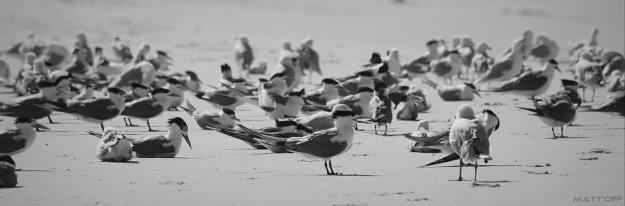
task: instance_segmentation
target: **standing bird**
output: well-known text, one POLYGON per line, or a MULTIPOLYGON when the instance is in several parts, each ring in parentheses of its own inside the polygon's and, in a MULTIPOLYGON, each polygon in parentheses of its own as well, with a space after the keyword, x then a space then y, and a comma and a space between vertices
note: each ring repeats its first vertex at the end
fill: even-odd
POLYGON ((400 75, 401 65, 399 58, 399 53, 398 49, 394 48, 390 49, 384 61, 388 66, 388 71, 393 75, 400 75))
POLYGON ((134 82, 140 83, 144 85, 149 85, 155 80, 156 76, 156 69, 153 64, 146 61, 142 61, 124 70, 120 75, 116 76, 113 80, 109 85, 109 87, 116 87, 125 90, 129 88, 131 83, 134 82))
POLYGON ((449 141, 451 148, 460 158, 459 173, 458 181, 462 181, 462 168, 465 162, 466 163, 474 164, 475 172, 474 177, 474 181, 477 181, 477 176, 478 160, 483 159, 485 163, 493 159, 490 155, 490 148, 489 137, 496 128, 489 128, 487 127, 490 121, 499 121, 497 117, 491 118, 487 116, 486 120, 476 118, 473 110, 468 104, 464 104, 458 107, 455 119, 451 127, 449 137, 449 141))
POLYGON ((224 108, 218 113, 215 112, 201 111, 197 109, 189 102, 187 102, 186 108, 183 107, 184 110, 195 119, 199 127, 205 130, 209 130, 215 127, 225 128, 229 128, 231 129, 235 127, 237 121, 241 121, 235 115, 234 111, 230 109, 224 108))
POLYGON ((597 39, 597 38, 599 34, 599 29, 597 28, 593 28, 590 33, 589 39, 580 40, 573 42, 569 42, 569 49, 568 51, 570 56, 575 56, 575 54, 581 50, 585 50, 583 49, 588 48, 598 47, 599 45, 597 39))
POLYGON ((545 97, 533 100, 535 109, 523 107, 517 107, 517 108, 533 112, 532 114, 538 117, 542 121, 546 124, 551 127, 552 132, 554 138, 558 138, 557 137, 553 127, 560 127, 561 131, 560 137, 564 137, 563 131, 563 127, 571 123, 575 120, 576 112, 576 107, 569 97, 565 94, 558 95, 552 95, 545 97))
POLYGON ((519 95, 533 98, 536 96, 541 95, 545 93, 549 87, 554 77, 554 72, 557 70, 559 73, 558 63, 554 60, 550 60, 544 67, 541 71, 529 71, 522 74, 520 76, 501 83, 502 84, 498 86, 485 91, 503 92, 507 92, 519 95))
POLYGON ((440 78, 444 80, 448 84, 452 85, 452 77, 458 75, 462 70, 462 59, 459 52, 455 50, 450 51, 448 56, 440 60, 436 61, 432 61, 430 65, 432 72, 440 78))
POLYGON ((339 83, 335 80, 330 78, 326 78, 322 80, 321 88, 317 90, 310 92, 303 97, 309 102, 311 102, 317 104, 325 105, 328 101, 334 100, 339 98, 339 83))
POLYGON ((312 76, 313 72, 320 74, 318 75, 323 75, 320 68, 319 56, 317 52, 312 48, 314 42, 312 38, 306 38, 301 42, 296 50, 300 58, 300 66, 302 70, 309 70, 309 83, 313 82, 312 81, 312 76))
POLYGON ((90 134, 100 138, 100 141, 96 148, 96 157, 102 161, 117 162, 126 162, 132 159, 132 145, 129 140, 122 136, 123 137, 118 136, 118 132, 115 128, 107 127, 101 135, 95 132, 87 132, 90 134))
POLYGON ((590 88, 592 90, 592 94, 591 101, 594 101, 595 90, 601 87, 603 79, 602 71, 603 69, 601 64, 593 60, 593 55, 589 52, 585 51, 580 54, 580 58, 578 60, 573 66, 575 78, 578 82, 585 87, 582 91, 582 97, 583 101, 586 101, 585 96, 585 92, 586 88, 590 88))
POLYGON ((482 75, 488 71, 490 67, 494 64, 494 58, 490 56, 487 52, 487 51, 492 49, 488 44, 484 43, 479 43, 476 49, 476 53, 473 57, 471 61, 471 66, 472 68, 469 73, 470 73, 470 81, 473 81, 478 79, 478 77, 482 75))
MULTIPOLYGON (((152 129, 150 124, 149 119, 156 117, 163 113, 166 109, 170 107, 171 101, 171 95, 168 89, 161 88, 157 88, 151 92, 151 97, 147 97, 143 98, 130 102, 126 103, 121 115, 128 117, 129 122, 131 118, 137 118, 145 120, 147 124, 149 129, 148 131, 158 131, 152 129)), ((123 119, 127 126, 134 126, 130 121, 130 124, 126 123, 126 119, 123 119)))
POLYGON ((104 130, 103 122, 117 117, 123 110, 125 106, 124 101, 126 93, 122 90, 114 87, 107 89, 109 96, 106 97, 83 101, 73 102, 68 103, 67 105, 59 103, 47 103, 44 107, 61 112, 76 116, 85 121, 100 124, 102 130, 104 130))
POLYGON ((16 129, 9 129, 0 134, 0 161, 4 161, 11 164, 11 165, 15 166, 15 163, 11 156, 18 154, 24 151, 30 147, 33 143, 36 137, 36 132, 33 128, 36 124, 33 119, 29 118, 21 117, 15 120, 16 129))
POLYGON ((166 135, 149 136, 141 138, 129 139, 132 144, 136 156, 140 158, 173 158, 179 153, 182 141, 184 139, 189 147, 192 148, 187 132, 188 132, 188 127, 185 121, 179 117, 175 117, 168 120, 168 131, 166 135))
POLYGON ((254 60, 254 55, 252 49, 252 48, 249 43, 248 38, 244 36, 240 36, 235 38, 236 41, 234 50, 236 51, 234 53, 235 61, 240 70, 239 73, 239 77, 243 77, 243 73, 245 73, 246 77, 247 77, 250 67, 254 60))
POLYGON ((168 110, 173 110, 177 111, 179 106, 181 106, 184 100, 184 96, 185 86, 180 81, 175 78, 170 78, 166 81, 168 82, 168 86, 166 88, 171 92, 170 95, 171 102, 169 106, 168 110))
POLYGON ((374 96, 371 100, 370 104, 373 109, 373 116, 370 121, 374 123, 374 132, 377 136, 377 128, 383 126, 384 126, 384 135, 387 135, 387 130, 388 124, 392 123, 393 116, 392 109, 393 109, 391 100, 387 94, 387 86, 383 83, 378 83, 375 88, 375 92, 374 96))
POLYGON ((434 88, 439 96, 445 101, 472 101, 475 95, 481 97, 475 86, 471 83, 465 83, 451 86, 444 86, 446 85, 440 86, 434 82, 426 77, 422 78, 423 83, 434 88))
POLYGON ((489 70, 480 77, 477 81, 477 83, 483 83, 498 82, 508 80, 516 76, 521 72, 523 64, 523 52, 522 48, 523 44, 518 42, 513 43, 513 44, 510 52, 496 61, 489 70))
MULTIPOLYGON (((4 106, 0 108, 0 116, 6 116, 18 118, 19 117, 30 118, 36 121, 37 120, 48 116, 49 123, 54 123, 50 117, 52 110, 44 107, 45 104, 51 102, 56 102, 59 100, 56 85, 56 83, 44 81, 38 81, 38 86, 41 90, 40 94, 37 94, 26 97, 15 103, 2 103, 4 106)), ((37 126, 37 131, 39 128, 37 126)))
POLYGON ((551 59, 553 59, 557 58, 559 52, 559 48, 556 42, 546 36, 541 34, 536 37, 536 43, 532 49, 531 50, 530 55, 535 58, 539 60, 542 64, 543 63, 551 59))
POLYGON ((242 129, 251 134, 254 134, 254 138, 258 138, 259 142, 288 150, 302 155, 306 157, 324 160, 324 164, 327 175, 339 175, 333 169, 331 159, 348 151, 352 145, 354 135, 353 120, 354 113, 347 105, 337 104, 332 108, 332 112, 335 127, 330 129, 318 131, 312 134, 301 137, 281 138, 263 134, 239 125, 242 129))
POLYGON ((127 63, 133 60, 133 56, 129 46, 127 42, 122 41, 122 40, 119 36, 115 36, 112 40, 112 48, 113 52, 119 61, 123 63, 127 63))

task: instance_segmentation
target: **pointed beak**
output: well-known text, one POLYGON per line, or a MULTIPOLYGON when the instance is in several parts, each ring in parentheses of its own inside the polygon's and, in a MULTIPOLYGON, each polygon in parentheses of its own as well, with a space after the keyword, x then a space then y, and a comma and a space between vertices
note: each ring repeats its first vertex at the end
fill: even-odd
POLYGON ((183 134, 182 135, 186 142, 190 148, 191 150, 192 148, 192 147, 191 143, 189 139, 189 137, 186 131, 181 133, 183 134))
POLYGON ((45 126, 35 122, 31 125, 35 128, 45 130, 50 130, 49 128, 45 126))
POLYGON ((232 118, 234 120, 238 122, 241 122, 241 120, 237 117, 233 115, 232 118))
POLYGON ((473 93, 479 97, 481 98, 482 97, 478 91, 476 89, 473 93))
POLYGON ((561 73, 561 71, 559 67, 557 66, 556 65, 554 69, 561 73))

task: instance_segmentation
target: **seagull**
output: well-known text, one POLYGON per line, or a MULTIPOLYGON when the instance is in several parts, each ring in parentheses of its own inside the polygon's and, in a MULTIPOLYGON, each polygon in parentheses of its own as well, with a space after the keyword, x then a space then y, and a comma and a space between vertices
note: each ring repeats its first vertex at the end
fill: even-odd
POLYGON ((391 73, 389 74, 399 75, 401 67, 401 64, 399 58, 399 53, 398 49, 394 48, 390 49, 386 58, 385 57, 385 62, 388 66, 388 71, 391 73))
POLYGON ((182 104, 184 100, 184 96, 185 86, 178 80, 174 78, 170 78, 166 81, 168 82, 168 86, 165 88, 169 89, 170 93, 169 98, 170 96, 171 102, 168 108, 165 109, 177 111, 177 108, 182 104))
POLYGON ((232 110, 244 104, 245 102, 243 97, 233 93, 230 89, 226 88, 220 88, 210 91, 197 93, 195 96, 199 99, 205 100, 210 103, 213 107, 221 109, 226 108, 232 110))
POLYGON ((599 29, 594 27, 591 31, 589 39, 585 40, 579 40, 575 42, 569 42, 569 49, 568 51, 571 56, 573 56, 579 51, 589 47, 598 47, 599 45, 597 41, 597 38, 599 33, 599 29))
POLYGON ((373 109, 372 114, 373 112, 373 116, 370 121, 374 123, 374 132, 377 136, 377 127, 384 126, 384 135, 387 135, 387 129, 388 125, 392 122, 393 117, 392 108, 393 110, 392 103, 386 92, 387 86, 383 83, 378 83, 375 88, 375 96, 371 99, 370 104, 373 109))
POLYGON ((126 63, 132 61, 133 57, 131 50, 127 43, 121 40, 121 37, 117 36, 114 36, 112 40, 112 48, 114 53, 119 60, 121 62, 126 63))
POLYGON ((187 133, 188 131, 188 127, 185 121, 179 117, 175 117, 168 120, 169 127, 166 135, 148 136, 141 138, 128 138, 133 145, 133 149, 137 158, 172 158, 176 156, 180 150, 180 149, 183 138, 191 149, 192 147, 187 133))
POLYGON ((85 121, 100 124, 102 130, 104 130, 103 122, 114 118, 120 114, 125 107, 124 100, 126 94, 123 90, 113 87, 112 87, 107 90, 110 95, 107 97, 94 99, 85 101, 71 102, 66 105, 57 103, 46 103, 43 107, 57 111, 74 115, 85 121))
POLYGON ((430 86, 436 90, 438 95, 445 101, 472 101, 475 95, 481 97, 476 87, 471 83, 464 82, 466 83, 450 86, 446 86, 444 85, 440 86, 428 78, 423 76, 422 81, 425 85, 430 86))
POLYGON ((300 66, 302 70, 309 70, 309 83, 313 82, 312 81, 312 76, 313 72, 320 74, 318 75, 323 75, 320 68, 319 57, 318 53, 312 48, 314 42, 312 38, 306 38, 300 43, 296 50, 300 58, 300 66))
POLYGON ((276 147, 280 147, 285 149, 302 155, 310 158, 323 159, 327 175, 339 175, 333 169, 331 159, 346 152, 351 148, 354 135, 353 121, 354 113, 347 105, 338 104, 333 107, 332 111, 335 127, 330 129, 318 131, 302 137, 292 137, 286 139, 260 133, 240 125, 239 126, 244 130, 255 135, 259 141, 276 147))
POLYGON ((454 153, 451 148, 449 141, 449 129, 437 130, 431 130, 429 126, 429 121, 425 120, 421 120, 417 122, 416 130, 412 133, 407 133, 403 134, 406 138, 411 140, 415 142, 413 146, 411 147, 411 151, 423 153, 444 153, 449 154, 454 153))
POLYGON ((322 81, 321 87, 317 90, 310 92, 303 97, 307 100, 307 101, 312 103, 324 105, 329 101, 334 100, 339 98, 339 84, 336 80, 329 78, 324 78, 322 81))
POLYGON ((429 70, 430 63, 435 60, 441 58, 441 54, 438 52, 439 42, 436 40, 431 40, 427 42, 426 41, 426 45, 428 52, 412 61, 409 63, 402 66, 402 70, 405 70, 407 74, 418 75, 423 74, 429 70))
MULTIPOLYGON (((45 81, 40 81, 36 83, 41 90, 40 94, 37 94, 25 97, 22 99, 15 103, 2 103, 4 106, 0 108, 0 116, 6 116, 18 118, 21 117, 30 118, 35 120, 47 117, 50 123, 54 123, 50 117, 52 110, 43 107, 46 103, 51 102, 57 102, 59 99, 57 93, 56 83, 45 81)), ((39 124, 36 130, 39 130, 39 124)))
POLYGON ((551 127, 554 138, 558 138, 557 137, 553 127, 560 127, 561 131, 560 137, 564 137, 563 131, 563 127, 571 123, 575 120, 576 112, 576 107, 569 97, 565 94, 558 95, 552 95, 545 97, 533 100, 535 109, 523 107, 517 107, 517 108, 533 112, 532 114, 538 117, 542 121, 546 124, 551 127))
POLYGON ((492 49, 488 44, 484 43, 479 43, 476 49, 476 53, 473 57, 471 61, 471 65, 472 69, 470 79, 471 81, 479 79, 477 78, 482 75, 488 71, 490 67, 494 64, 494 58, 490 56, 487 52, 487 50, 491 50, 492 49))
POLYGON ((149 62, 145 61, 141 61, 135 65, 124 70, 121 74, 114 78, 112 82, 109 85, 109 87, 116 87, 121 89, 125 89, 129 87, 132 82, 137 82, 146 85, 150 85, 154 80, 156 76, 156 70, 153 64, 149 62))
POLYGON ((339 95, 341 96, 345 96, 358 93, 358 89, 361 88, 374 88, 375 84, 374 79, 374 75, 372 71, 370 70, 365 70, 357 73, 356 72, 357 77, 345 81, 340 84, 341 88, 339 90, 339 95))
MULTIPOLYGON (((170 107, 171 101, 171 95, 168 89, 161 88, 157 88, 151 92, 151 96, 142 98, 131 102, 126 103, 121 115, 128 117, 129 122, 131 118, 137 118, 142 119, 146 121, 149 129, 148 131, 158 131, 152 129, 150 125, 149 119, 156 117, 163 113, 166 109, 170 107)), ((126 119, 123 119, 127 126, 134 126, 131 121, 130 124, 126 123, 126 119)))
POLYGON ((184 110, 195 119, 199 127, 205 130, 209 130, 215 127, 222 127, 231 129, 235 127, 237 121, 241 121, 235 115, 234 111, 230 109, 224 108, 218 113, 214 112, 202 111, 198 110, 189 102, 187 102, 186 108, 183 107, 184 110))
POLYGON ((472 108, 468 104, 464 104, 458 107, 455 119, 451 127, 449 137, 449 142, 454 153, 458 155, 460 159, 459 169, 460 169, 458 181, 462 181, 462 168, 465 163, 469 163, 474 164, 475 172, 474 177, 474 181, 477 181, 477 174, 478 160, 483 159, 486 163, 491 160, 490 151, 489 136, 499 127, 488 128, 489 122, 495 122, 499 125, 497 115, 490 119, 490 115, 486 115, 486 120, 476 118, 472 108))
POLYGON ((495 61, 491 68, 477 80, 477 83, 486 83, 503 81, 508 80, 516 76, 521 72, 524 59, 523 58, 522 48, 523 44, 517 42, 512 45, 511 51, 501 58, 495 61))
POLYGON ((513 94, 530 97, 534 97, 545 93, 549 87, 554 77, 555 70, 560 71, 558 67, 558 63, 554 60, 549 60, 549 62, 544 66, 543 70, 537 71, 529 71, 522 74, 520 76, 501 83, 499 86, 489 89, 484 91, 505 92, 509 92, 513 94))
POLYGON ((302 71, 299 65, 299 58, 294 52, 289 55, 283 56, 279 59, 279 64, 274 70, 273 74, 284 73, 288 91, 289 90, 297 89, 301 82, 302 76, 302 71))
POLYGON ((597 62, 594 62, 592 54, 589 52, 585 51, 580 54, 580 59, 572 66, 575 72, 575 78, 579 83, 585 87, 582 91, 583 92, 582 99, 586 102, 585 95, 585 88, 589 88, 592 89, 592 94, 591 101, 594 101, 595 91, 598 88, 602 86, 603 77, 602 72, 603 69, 601 64, 597 62))
POLYGON ((116 128, 108 127, 104 129, 102 134, 94 132, 87 132, 90 134, 100 138, 100 141, 96 148, 96 157, 102 161, 119 162, 124 162, 128 161, 132 159, 132 145, 129 140, 125 138, 125 136, 119 137, 116 128))
POLYGON ((592 106, 588 111, 609 112, 614 112, 618 113, 623 116, 625 116, 625 92, 621 91, 622 92, 618 92, 613 95, 609 96, 607 101, 603 103, 592 106))
POLYGON ((249 43, 249 41, 247 37, 243 36, 239 36, 234 39, 236 40, 235 47, 235 53, 234 51, 235 61, 240 69, 239 76, 241 77, 243 76, 243 72, 248 70, 253 62, 254 60, 254 56, 252 48, 249 43))
MULTIPOLYGON (((18 154, 24 151, 30 147, 33 143, 36 137, 36 132, 33 127, 37 126, 33 119, 24 117, 20 117, 15 120, 16 129, 8 129, 2 133, 0 133, 0 159, 15 166, 15 163, 11 156, 18 154)), ((45 126, 38 126, 47 129, 45 126)))
POLYGON ((556 42, 546 36, 541 34, 536 37, 536 43, 532 49, 531 48, 530 55, 533 57, 537 59, 542 63, 543 63, 551 59, 555 59, 558 56, 559 48, 556 42))
POLYGON ((462 58, 457 50, 452 50, 447 57, 441 59, 436 61, 432 61, 430 64, 431 70, 437 76, 445 81, 445 83, 452 84, 452 77, 460 73, 462 69, 462 58))
POLYGON ((521 46, 522 61, 526 60, 530 55, 533 47, 533 32, 530 30, 525 30, 522 37, 518 38, 513 41, 513 46, 507 49, 501 56, 501 57, 505 57, 510 54, 514 52, 514 48, 516 44, 521 44, 518 46, 521 46))
POLYGON ((374 76, 374 85, 379 83, 383 83, 387 85, 388 88, 392 88, 396 86, 399 82, 399 80, 394 76, 390 73, 388 64, 389 63, 386 62, 376 65, 372 68, 375 73, 374 76))

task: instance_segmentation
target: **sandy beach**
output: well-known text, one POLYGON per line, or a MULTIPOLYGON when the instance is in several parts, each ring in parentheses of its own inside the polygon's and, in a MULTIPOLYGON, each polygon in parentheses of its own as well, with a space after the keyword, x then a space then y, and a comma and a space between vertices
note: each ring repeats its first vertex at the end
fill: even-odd
MULTIPOLYGON (((565 138, 553 139, 550 129, 537 118, 514 106, 533 107, 529 99, 508 94, 488 93, 470 102, 444 102, 432 88, 423 86, 432 109, 419 115, 419 119, 432 120, 432 127, 441 128, 451 126, 457 106, 468 103, 478 110, 489 108, 501 118, 501 128, 490 137, 492 161, 479 168, 479 179, 488 186, 474 186, 472 181, 451 181, 457 178, 457 161, 426 168, 418 167, 445 155, 408 152, 411 141, 401 136, 414 130, 417 122, 393 120, 387 136, 374 135, 372 125, 361 125, 365 130, 356 133, 353 147, 346 153, 333 159, 334 169, 344 175, 326 177, 322 161, 308 159, 296 154, 276 154, 266 150, 256 150, 240 141, 214 131, 202 130, 185 111, 167 112, 151 121, 152 127, 162 132, 148 132, 144 121, 136 120, 140 127, 125 127, 120 116, 105 123, 130 136, 143 136, 166 132, 166 119, 178 116, 187 120, 193 149, 183 145, 177 158, 165 159, 134 158, 128 163, 101 162, 94 156, 98 139, 88 135, 86 131, 100 131, 99 125, 84 122, 66 114, 55 113, 51 116, 59 124, 48 124, 46 119, 38 121, 52 130, 38 133, 34 145, 26 151, 13 157, 17 163, 19 187, 0 189, 0 205, 298 205, 335 205, 339 206, 400 205, 623 205, 625 192, 625 117, 610 113, 578 112, 574 126, 565 127, 565 138)), ((441 1, 407 0, 403 3, 369 0, 320 1, 256 0, 163 1, 29 0, 7 0, 0 3, 0 48, 6 49, 33 33, 46 42, 63 44, 70 48, 78 31, 87 34, 91 46, 102 46, 106 55, 112 56, 110 40, 116 34, 128 40, 133 51, 145 41, 157 49, 166 51, 174 60, 173 71, 193 70, 208 84, 217 85, 219 64, 234 63, 233 53, 234 37, 241 34, 248 35, 258 61, 267 62, 270 71, 276 66, 282 43, 286 41, 296 43, 307 37, 315 38, 315 48, 320 53, 322 70, 326 77, 341 77, 359 70, 373 51, 384 52, 391 48, 399 48, 401 61, 406 62, 425 52, 424 42, 437 37, 449 38, 459 34, 471 36, 476 42, 488 42, 493 49, 490 54, 498 55, 527 29, 546 34, 559 42, 561 69, 569 70, 567 43, 587 37, 593 26, 601 29, 598 42, 601 46, 623 53, 625 46, 625 2, 618 0, 586 1, 582 0, 516 1, 477 0, 473 1, 441 1)), ((253 127, 271 126, 271 122, 258 107, 247 104, 235 110, 243 125, 253 127)), ((557 73, 547 94, 561 90, 559 78, 572 78, 572 73, 557 73)), ((187 99, 202 110, 218 111, 207 103, 187 93, 187 99)), ((9 88, 0 88, 0 99, 5 100, 16 97, 9 88)), ((0 129, 12 127, 13 118, 0 117, 0 129)), ((600 88, 595 98, 596 103, 604 100, 611 94, 600 88)), ((2 56, 12 67, 13 75, 17 70, 19 60, 2 56)), ((473 178, 473 168, 465 168, 464 176, 473 178)), ((312 80, 318 82, 323 78, 317 75, 312 80)), ((304 85, 309 91, 315 85, 304 85)))

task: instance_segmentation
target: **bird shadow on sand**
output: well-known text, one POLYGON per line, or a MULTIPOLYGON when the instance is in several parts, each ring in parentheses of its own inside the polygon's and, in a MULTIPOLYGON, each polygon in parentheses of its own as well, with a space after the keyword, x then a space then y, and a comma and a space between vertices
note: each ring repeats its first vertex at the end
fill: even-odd
POLYGON ((104 161, 107 163, 113 163, 128 164, 137 164, 141 163, 139 161, 135 161, 131 160, 132 161, 104 161))
POLYGON ((0 187, 0 190, 3 190, 16 189, 24 188, 24 186, 16 186, 14 187, 0 187))
POLYGON ((590 137, 580 137, 582 136, 576 137, 569 136, 565 136, 563 137, 548 137, 544 139, 548 139, 556 140, 561 139, 585 139, 590 137))
MULTIPOLYGON (((493 164, 481 164, 477 166, 480 167, 519 167, 524 165, 516 164, 501 164, 497 165, 493 164)), ((436 166, 418 167, 419 168, 456 168, 460 166, 458 165, 446 165, 444 166, 436 166)), ((473 165, 467 164, 464 166, 463 166, 464 168, 469 167, 474 167, 473 165)))
POLYGON ((331 177, 379 177, 380 175, 363 174, 345 173, 337 173, 339 174, 332 175, 322 174, 314 175, 312 176, 331 177))
POLYGON ((17 169, 14 171, 19 172, 56 172, 56 170, 52 170, 40 169, 17 169))

